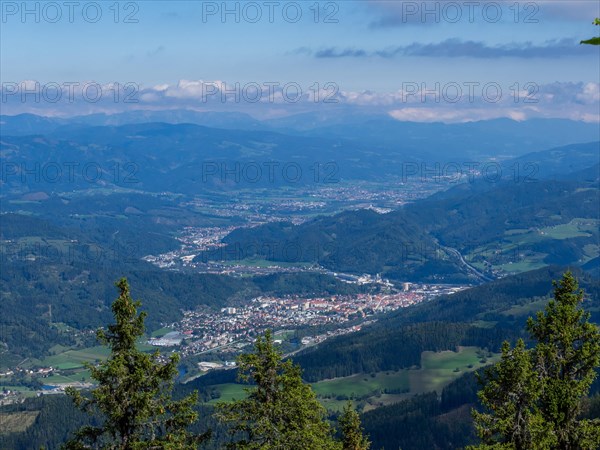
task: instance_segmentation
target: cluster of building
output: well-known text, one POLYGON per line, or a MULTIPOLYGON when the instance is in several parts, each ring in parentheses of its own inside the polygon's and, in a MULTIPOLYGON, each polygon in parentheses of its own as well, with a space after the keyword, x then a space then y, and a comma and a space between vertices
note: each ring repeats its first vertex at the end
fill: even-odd
POLYGON ((181 333, 177 331, 172 331, 161 337, 153 338, 148 339, 148 344, 161 347, 165 347, 176 346, 181 344, 185 336, 181 333))
POLYGON ((296 296, 280 297, 261 296, 253 299, 245 306, 224 308, 218 312, 204 311, 186 311, 181 321, 173 326, 178 330, 160 339, 153 339, 148 342, 153 345, 179 345, 183 342, 181 350, 182 357, 225 348, 236 350, 252 342, 255 336, 269 329, 296 329, 309 326, 320 326, 334 324, 340 324, 357 319, 361 320, 378 313, 387 312, 418 303, 426 297, 423 293, 409 290, 391 294, 372 294, 338 295, 314 298, 304 298, 296 296))
POLYGON ((418 180, 408 178, 386 185, 364 183, 360 183, 344 185, 338 185, 314 189, 313 196, 331 201, 350 203, 352 209, 363 208, 374 209, 378 207, 389 208, 396 208, 408 202, 414 201, 421 198, 424 198, 446 187, 443 183, 419 183, 418 180))
POLYGON ((185 227, 178 239, 181 243, 180 249, 155 256, 151 255, 145 256, 143 259, 161 268, 172 268, 181 264, 185 265, 190 264, 197 253, 218 248, 224 245, 221 241, 228 234, 237 227, 229 226, 231 227, 185 227))
POLYGON ((29 369, 22 368, 18 366, 13 369, 10 369, 4 372, 0 372, 0 377, 8 377, 12 376, 16 373, 21 373, 25 375, 35 376, 40 377, 47 377, 51 375, 56 370, 52 367, 40 367, 29 369))

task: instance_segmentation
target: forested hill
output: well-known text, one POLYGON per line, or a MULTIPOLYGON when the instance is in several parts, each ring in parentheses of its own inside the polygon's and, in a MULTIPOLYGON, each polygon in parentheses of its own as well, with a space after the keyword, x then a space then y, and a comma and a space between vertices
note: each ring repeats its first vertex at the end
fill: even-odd
POLYGON ((458 259, 444 247, 453 247, 474 263, 496 258, 498 265, 523 261, 538 267, 549 264, 568 264, 581 265, 598 256, 598 228, 600 196, 598 181, 591 169, 569 174, 566 180, 538 179, 531 182, 507 180, 492 184, 484 180, 460 185, 444 193, 412 204, 388 214, 379 214, 368 210, 345 212, 333 217, 320 217, 298 226, 280 223, 249 229, 237 229, 223 240, 228 245, 218 251, 198 255, 198 259, 225 259, 239 257, 259 257, 275 261, 298 261, 300 257, 311 262, 317 262, 332 270, 360 273, 382 273, 393 279, 414 281, 440 278, 451 281, 463 281, 468 278, 458 259), (311 250, 302 253, 285 251, 287 246, 274 243, 287 243, 311 250))
POLYGON ((147 238, 149 248, 158 249, 171 241, 169 237, 162 238, 153 227, 137 227, 135 221, 130 221, 130 227, 119 228, 118 232, 104 229, 95 223, 79 229, 74 227, 60 227, 40 217, 9 213, 0 215, 0 236, 3 241, 0 247, 0 301, 3 305, 0 320, 2 339, 13 358, 42 357, 53 345, 73 343, 72 333, 61 332, 59 324, 67 325, 76 329, 94 329, 110 321, 111 314, 110 305, 114 298, 114 282, 125 274, 136 287, 137 294, 144 300, 144 310, 150 312, 146 327, 151 331, 182 318, 182 311, 202 307, 218 308, 243 303, 256 296, 267 294, 329 295, 335 293, 358 293, 364 288, 345 283, 331 276, 315 273, 283 273, 247 278, 240 278, 214 274, 178 272, 162 270, 140 259, 140 246, 131 245, 130 237, 135 236, 140 241, 147 238))
POLYGON ((460 249, 466 249, 470 245, 479 245, 504 238, 507 231, 547 227, 569 222, 577 217, 599 219, 599 208, 600 192, 597 180, 590 181, 578 179, 580 174, 574 174, 567 180, 541 180, 519 183, 505 181, 487 190, 489 184, 481 181, 472 185, 467 184, 446 193, 445 198, 439 199, 435 196, 417 203, 408 205, 404 210, 392 214, 399 216, 406 215, 448 245, 455 246, 460 249))
POLYGON ((295 226, 288 223, 272 223, 257 228, 236 230, 224 239, 228 247, 199 255, 198 259, 219 259, 255 257, 259 256, 269 260, 294 262, 305 261, 316 262, 332 270, 365 273, 381 273, 386 266, 400 273, 421 273, 424 278, 428 274, 452 274, 461 275, 458 266, 435 255, 437 245, 435 238, 425 232, 412 218, 402 214, 382 215, 370 210, 344 212, 332 217, 322 217, 299 226, 295 226), (302 254, 292 251, 295 247, 303 249, 302 254))

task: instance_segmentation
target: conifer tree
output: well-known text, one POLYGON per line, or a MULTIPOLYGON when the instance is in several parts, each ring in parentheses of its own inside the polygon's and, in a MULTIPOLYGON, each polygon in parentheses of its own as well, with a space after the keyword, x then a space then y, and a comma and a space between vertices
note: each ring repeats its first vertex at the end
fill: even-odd
POLYGON ((483 442, 478 449, 529 449, 592 450, 600 448, 600 419, 582 419, 583 403, 596 376, 596 370, 600 364, 600 330, 597 325, 589 322, 590 315, 581 308, 584 296, 571 272, 566 272, 560 282, 554 282, 554 299, 550 300, 544 311, 538 312, 535 319, 529 318, 527 326, 532 339, 537 342, 534 348, 528 351, 521 340, 512 351, 508 343, 504 342, 501 361, 491 370, 487 371, 485 385, 479 394, 483 406, 488 409, 485 413, 473 412, 477 430, 483 442))
POLYGON ((323 450, 341 450, 340 444, 333 439, 333 431, 325 419, 325 409, 317 400, 312 388, 301 380, 301 368, 288 360, 284 361, 281 351, 274 347, 271 331, 267 331, 263 337, 257 337, 253 353, 241 355, 238 360, 240 382, 252 382, 256 385, 246 389, 247 398, 229 403, 218 403, 218 418, 229 425, 233 441, 227 446, 232 449, 281 450, 300 449, 323 450))
POLYGON ((478 394, 481 403, 488 412, 481 412, 473 411, 476 429, 484 445, 477 448, 503 448, 519 450, 551 449, 554 442, 553 435, 548 433, 549 430, 535 404, 539 397, 541 384, 536 374, 533 370, 529 353, 525 348, 524 342, 520 339, 512 350, 508 342, 503 342, 501 361, 494 366, 486 369, 483 378, 477 374, 481 382, 485 381, 484 387, 478 394))
POLYGON ((141 302, 132 300, 127 280, 123 278, 116 283, 121 294, 113 303, 112 308, 116 323, 108 326, 107 330, 100 329, 97 333, 99 341, 110 348, 110 357, 97 366, 87 365, 97 385, 88 397, 71 388, 68 392, 77 406, 100 419, 101 426, 86 426, 77 431, 74 439, 66 444, 65 449, 109 449, 114 450, 163 449, 196 449, 201 442, 206 439, 207 435, 192 435, 186 428, 197 420, 197 413, 192 409, 197 400, 197 393, 176 401, 171 398, 170 392, 173 386, 173 380, 177 373, 178 355, 172 355, 166 363, 159 362, 159 353, 149 354, 141 351, 135 346, 144 333, 145 312, 138 313, 141 302))
POLYGON ((536 371, 543 384, 540 397, 540 409, 545 419, 552 427, 557 439, 557 449, 600 448, 600 421, 580 420, 579 416, 582 411, 582 401, 587 395, 596 375, 596 369, 600 364, 600 331, 597 325, 589 322, 590 314, 579 308, 585 296, 571 272, 566 272, 560 282, 554 282, 554 300, 550 301, 543 312, 538 312, 536 319, 530 318, 527 325, 531 335, 537 342, 532 355, 536 371))
POLYGON ((345 406, 342 414, 338 420, 339 425, 342 436, 342 446, 343 450, 370 450, 370 442, 364 435, 364 431, 361 425, 360 418, 357 412, 352 406, 352 402, 348 401, 347 405, 345 406))

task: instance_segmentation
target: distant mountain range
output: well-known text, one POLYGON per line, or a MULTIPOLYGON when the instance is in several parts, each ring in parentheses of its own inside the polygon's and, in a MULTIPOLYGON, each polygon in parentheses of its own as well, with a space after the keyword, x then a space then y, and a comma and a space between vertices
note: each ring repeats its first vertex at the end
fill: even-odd
POLYGON ((600 139, 600 134, 597 124, 560 119, 535 119, 519 122, 508 119, 498 119, 456 124, 405 122, 396 120, 386 114, 360 114, 344 112, 313 112, 260 121, 244 113, 232 112, 201 112, 186 110, 167 110, 155 111, 142 110, 109 115, 97 114, 67 118, 45 117, 29 114, 22 114, 14 116, 0 115, 0 133, 4 136, 17 136, 52 133, 63 127, 87 127, 118 126, 147 123, 190 124, 222 129, 252 131, 270 131, 297 136, 316 137, 366 144, 376 149, 385 148, 395 153, 431 155, 437 159, 446 161, 459 157, 517 157, 527 153, 574 143, 596 141, 600 139))
POLYGON ((537 120, 518 122, 504 119, 451 125, 399 122, 388 117, 358 116, 336 121, 329 117, 304 121, 305 116, 260 122, 240 113, 199 113, 187 111, 157 112, 142 111, 112 115, 99 114, 65 119, 48 118, 27 114, 16 116, 0 116, 1 131, 0 154, 3 160, 2 180, 5 193, 90 188, 89 178, 97 179, 96 186, 107 188, 117 187, 155 192, 166 191, 191 194, 213 189, 224 190, 279 186, 301 186, 356 181, 380 182, 387 179, 429 182, 440 176, 470 176, 473 169, 490 179, 503 178, 530 179, 584 169, 598 162, 598 128, 591 124, 561 120, 537 120), (191 121, 204 124, 152 122, 147 120, 191 121), (48 170, 37 178, 24 172, 48 170), (570 144, 552 151, 542 150, 558 144, 570 144), (75 168, 72 180, 68 175, 69 165, 75 168), (585 145, 572 143, 594 141, 585 145))

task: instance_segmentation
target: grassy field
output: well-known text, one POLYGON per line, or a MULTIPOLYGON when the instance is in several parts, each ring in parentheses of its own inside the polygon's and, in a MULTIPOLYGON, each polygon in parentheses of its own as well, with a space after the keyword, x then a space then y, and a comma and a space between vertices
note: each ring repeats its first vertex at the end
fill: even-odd
POLYGON ((211 386, 215 389, 221 394, 221 398, 211 400, 211 401, 207 403, 213 404, 222 401, 231 402, 229 401, 239 400, 246 397, 246 394, 244 390, 245 386, 238 384, 229 383, 231 384, 224 384, 211 386))
POLYGON ((494 327, 497 323, 496 321, 490 321, 478 320, 473 322, 472 321, 472 325, 479 328, 490 329, 494 327))
MULTIPOLYGON (((503 240, 473 249, 465 254, 466 259, 477 268, 484 269, 483 259, 496 269, 511 273, 519 273, 540 268, 548 264, 543 261, 547 254, 531 251, 531 245, 541 242, 549 242, 553 240, 561 240, 592 236, 597 233, 600 221, 596 219, 576 218, 567 223, 536 229, 514 229, 506 231, 503 240)), ((584 256, 580 262, 584 263, 600 255, 600 246, 593 244, 587 244, 584 249, 584 256)), ((560 215, 555 219, 560 220, 560 215)))
POLYGON ((312 385, 314 391, 320 396, 334 396, 361 397, 369 395, 374 395, 379 392, 384 392, 385 390, 404 391, 409 391, 409 377, 406 370, 395 372, 391 371, 387 372, 380 372, 373 374, 361 374, 319 382, 312 385))
POLYGON ((175 331, 171 328, 170 328, 165 327, 161 328, 152 332, 151 336, 156 338, 161 337, 165 335, 170 332, 175 331))
POLYGON ((97 346, 95 347, 88 348, 81 350, 68 350, 56 355, 50 356, 44 359, 42 363, 46 366, 49 366, 64 370, 79 368, 83 367, 85 362, 93 363, 105 359, 109 354, 109 348, 101 346, 97 346))
POLYGON ((6 389, 12 391, 20 392, 23 397, 34 397, 37 395, 35 391, 30 389, 29 387, 22 386, 18 386, 3 385, 0 389, 6 389))
POLYGON ((523 260, 525 261, 511 262, 506 264, 502 264, 495 267, 509 273, 519 273, 533 270, 544 267, 548 265, 542 261, 528 260, 523 260))
POLYGON ((575 218, 568 223, 545 227, 538 230, 508 230, 505 234, 513 243, 518 244, 535 243, 547 239, 553 239, 560 240, 581 237, 590 237, 598 228, 600 221, 595 219, 575 218))
MULTIPOLYGON (((344 407, 348 402, 347 400, 338 400, 334 398, 318 398, 319 402, 330 412, 342 412, 344 407)), ((355 408, 357 407, 356 402, 352 402, 355 408)))
POLYGON ((568 223, 551 227, 542 228, 540 231, 546 237, 554 239, 565 239, 577 237, 589 237, 597 230, 600 224, 600 221, 593 219, 579 218, 575 218, 568 223))
MULTIPOLYGON (((52 350, 59 353, 49 356, 40 361, 36 360, 31 360, 26 363, 30 366, 37 365, 58 369, 62 372, 60 375, 56 374, 49 377, 41 379, 42 383, 52 385, 76 382, 80 382, 83 378, 86 382, 90 381, 89 372, 85 367, 84 363, 90 363, 94 364, 106 359, 110 353, 109 347, 99 346, 91 347, 83 349, 66 349, 63 347, 55 346, 52 350)), ((139 342, 137 346, 139 350, 146 352, 151 352, 157 349, 143 342, 139 342)))
POLYGON ((32 425, 39 413, 39 411, 24 411, 22 412, 0 413, 0 434, 16 432, 23 432, 32 425))
POLYGON ((46 378, 42 378, 40 381, 46 385, 54 385, 71 383, 82 382, 91 382, 90 373, 87 369, 70 374, 52 375, 46 378))
POLYGON ((411 393, 418 393, 434 391, 441 393, 442 388, 466 372, 474 371, 480 368, 498 361, 500 355, 493 355, 487 358, 485 362, 481 362, 481 356, 476 347, 461 347, 458 352, 447 351, 439 352, 423 352, 421 359, 421 369, 410 371, 410 389, 411 393))
POLYGON ((231 261, 219 261, 219 264, 226 266, 243 266, 264 268, 273 266, 286 267, 310 267, 312 263, 308 262, 291 262, 271 261, 260 259, 256 259, 248 258, 246 259, 237 260, 231 261))
POLYGON ((466 372, 473 371, 498 360, 499 355, 493 355, 482 362, 482 351, 475 347, 460 347, 458 352, 449 351, 439 352, 423 352, 421 359, 421 368, 376 373, 374 377, 369 374, 363 374, 323 381, 313 384, 313 388, 324 405, 331 410, 338 410, 347 402, 344 398, 324 398, 333 396, 361 398, 366 400, 365 411, 400 401, 414 394, 433 391, 440 393, 446 385, 466 372), (386 389, 394 391, 390 393, 383 393, 386 389))

